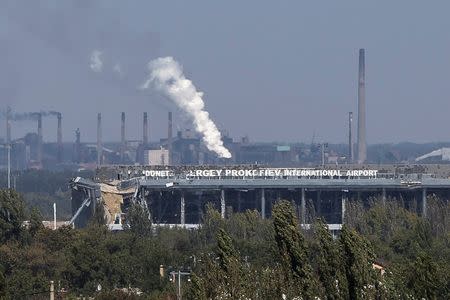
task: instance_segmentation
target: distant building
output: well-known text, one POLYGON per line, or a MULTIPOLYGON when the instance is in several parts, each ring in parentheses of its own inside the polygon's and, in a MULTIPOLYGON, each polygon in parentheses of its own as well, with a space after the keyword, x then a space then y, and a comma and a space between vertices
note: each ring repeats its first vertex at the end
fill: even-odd
POLYGON ((156 150, 145 150, 144 153, 144 157, 145 165, 156 166, 165 166, 169 164, 169 150, 161 148, 162 149, 156 150))

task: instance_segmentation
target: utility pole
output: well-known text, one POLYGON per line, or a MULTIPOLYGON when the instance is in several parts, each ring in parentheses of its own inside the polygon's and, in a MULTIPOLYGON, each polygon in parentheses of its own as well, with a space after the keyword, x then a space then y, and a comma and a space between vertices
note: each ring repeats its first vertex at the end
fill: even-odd
POLYGON ((180 300, 182 299, 181 288, 181 272, 179 269, 178 274, 178 299, 180 300))
POLYGON ((12 188, 11 187, 11 147, 10 143, 8 143, 7 148, 7 153, 8 165, 7 169, 8 183, 8 189, 12 188))
POLYGON ((11 126, 10 122, 11 116, 11 108, 7 106, 6 119, 6 136, 7 156, 7 174, 8 180, 7 178, 8 184, 8 189, 12 188, 11 187, 11 126))
POLYGON ((55 281, 50 281, 50 300, 54 300, 55 298, 54 282, 55 281))
MULTIPOLYGON (((180 270, 176 271, 169 272, 172 279, 175 280, 179 281, 177 283, 177 300, 182 300, 181 281, 181 276, 189 276, 192 274, 189 272, 184 272, 180 270), (175 275, 178 278, 176 279, 175 279, 175 275)), ((190 281, 190 279, 187 280, 190 281)))
POLYGON ((54 223, 53 230, 56 230, 57 226, 56 213, 56 203, 53 203, 53 207, 54 219, 54 223))

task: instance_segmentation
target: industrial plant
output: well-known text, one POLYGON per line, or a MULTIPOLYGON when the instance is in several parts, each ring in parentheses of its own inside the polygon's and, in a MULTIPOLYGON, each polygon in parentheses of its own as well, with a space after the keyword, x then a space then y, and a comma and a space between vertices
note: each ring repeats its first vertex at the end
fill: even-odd
POLYGON ((89 168, 93 169, 105 165, 188 165, 219 164, 223 165, 242 164, 264 164, 289 167, 298 166, 313 166, 318 163, 327 164, 362 164, 375 161, 367 160, 365 108, 365 58, 364 49, 359 50, 359 60, 357 142, 353 141, 353 112, 349 113, 348 149, 335 148, 324 141, 307 143, 265 143, 251 142, 248 135, 237 140, 232 138, 224 130, 220 133, 225 152, 229 151, 230 155, 217 155, 205 141, 199 131, 191 128, 181 129, 174 133, 173 127, 174 115, 170 110, 167 116, 167 136, 155 140, 153 135, 149 133, 149 113, 145 112, 140 116, 133 115, 130 119, 134 121, 142 119, 142 140, 129 140, 126 135, 127 118, 125 111, 116 117, 121 126, 119 141, 104 141, 102 137, 102 112, 97 113, 97 141, 84 141, 82 132, 77 128, 73 128, 74 136, 62 138, 63 115, 57 111, 24 113, 12 111, 8 106, 3 114, 6 123, 5 137, 0 149, 0 167, 6 169, 9 161, 11 170, 16 171, 32 168, 38 169, 89 168), (36 122, 36 130, 18 138, 11 139, 11 127, 24 120, 36 122), (43 118, 56 118, 56 142, 48 143, 43 138, 43 130, 52 130, 43 126, 43 118), (11 156, 8 161, 8 148, 11 156))
MULTIPOLYGON (((227 214, 248 209, 257 209, 263 218, 270 217, 272 204, 280 199, 287 199, 296 205, 300 220, 306 227, 316 215, 323 217, 338 230, 343 223, 346 202, 361 199, 377 198, 385 200, 390 198, 404 199, 412 209, 425 215, 427 193, 440 193, 447 194, 450 190, 450 168, 414 164, 435 157, 440 153, 444 160, 448 158, 446 148, 419 156, 408 162, 392 159, 381 160, 368 154, 366 137, 365 62, 365 50, 359 49, 357 117, 357 141, 354 143, 353 112, 348 113, 348 145, 332 145, 324 141, 307 143, 265 143, 251 142, 248 136, 235 140, 223 131, 213 145, 206 143, 204 131, 187 128, 173 133, 174 113, 167 111, 167 135, 156 140, 149 130, 151 113, 143 112, 141 116, 128 117, 124 111, 116 118, 120 125, 120 137, 118 142, 105 142, 103 136, 102 112, 97 113, 96 123, 97 138, 96 142, 83 141, 80 129, 75 129, 72 143, 62 137, 63 115, 57 111, 21 113, 13 111, 8 107, 3 115, 6 126, 6 135, 0 149, 0 166, 9 173, 27 169, 96 169, 96 178, 74 178, 70 184, 72 191, 72 219, 69 223, 82 228, 94 214, 96 209, 102 208, 110 228, 121 228, 121 224, 125 222, 127 209, 134 203, 139 203, 148 210, 152 222, 156 224, 200 224, 207 203, 213 203, 225 218, 227 214), (36 122, 36 130, 14 140, 11 136, 11 126, 23 120, 36 122), (49 143, 43 140, 43 118, 56 118, 56 143, 49 143), (126 128, 129 119, 142 121, 142 140, 127 139, 126 128)), ((163 67, 177 67, 176 63, 170 60, 162 61, 163 67)), ((195 120, 203 111, 199 110, 192 113, 195 120)), ((165 82, 162 77, 161 84, 163 90, 165 82)))

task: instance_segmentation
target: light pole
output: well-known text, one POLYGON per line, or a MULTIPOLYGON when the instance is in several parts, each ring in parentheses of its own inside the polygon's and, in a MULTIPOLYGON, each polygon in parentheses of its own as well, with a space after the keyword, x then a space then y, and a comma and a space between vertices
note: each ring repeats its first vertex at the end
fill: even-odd
POLYGON ((325 166, 325 149, 328 149, 328 143, 326 143, 322 142, 320 146, 321 148, 321 156, 322 168, 326 167, 325 166))

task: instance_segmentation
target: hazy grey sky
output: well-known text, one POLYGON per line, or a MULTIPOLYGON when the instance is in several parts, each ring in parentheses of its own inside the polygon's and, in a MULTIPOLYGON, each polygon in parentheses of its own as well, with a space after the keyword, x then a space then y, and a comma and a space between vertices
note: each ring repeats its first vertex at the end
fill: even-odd
MULTIPOLYGON (((314 131, 319 139, 332 142, 345 142, 347 138, 347 112, 357 112, 357 57, 359 48, 366 48, 367 143, 411 141, 450 141, 449 119, 450 107, 450 1, 221 1, 38 1, 14 1, 1 1, 0 8, 0 97, 3 111, 8 103, 17 111, 56 110, 63 112, 64 140, 73 140, 75 128, 80 127, 83 140, 95 140, 96 112, 103 112, 104 140, 119 140, 121 111, 127 112, 127 135, 129 139, 141 138, 142 111, 149 111, 151 141, 166 135, 167 110, 176 108, 154 92, 135 90, 146 80, 146 62, 160 56, 172 56, 183 65, 185 73, 205 95, 206 108, 219 127, 228 131, 235 139, 248 134, 253 141, 310 141, 314 131), (103 51, 105 62, 103 73, 94 73, 89 67, 90 53, 96 49, 103 51), (121 65, 122 77, 113 72, 116 63, 121 65)), ((56 120, 47 117, 44 121, 46 140, 56 140, 56 120)), ((31 123, 14 124, 13 138, 36 126, 31 123)), ((182 127, 190 123, 181 120, 179 113, 175 113, 175 123, 182 127)))

